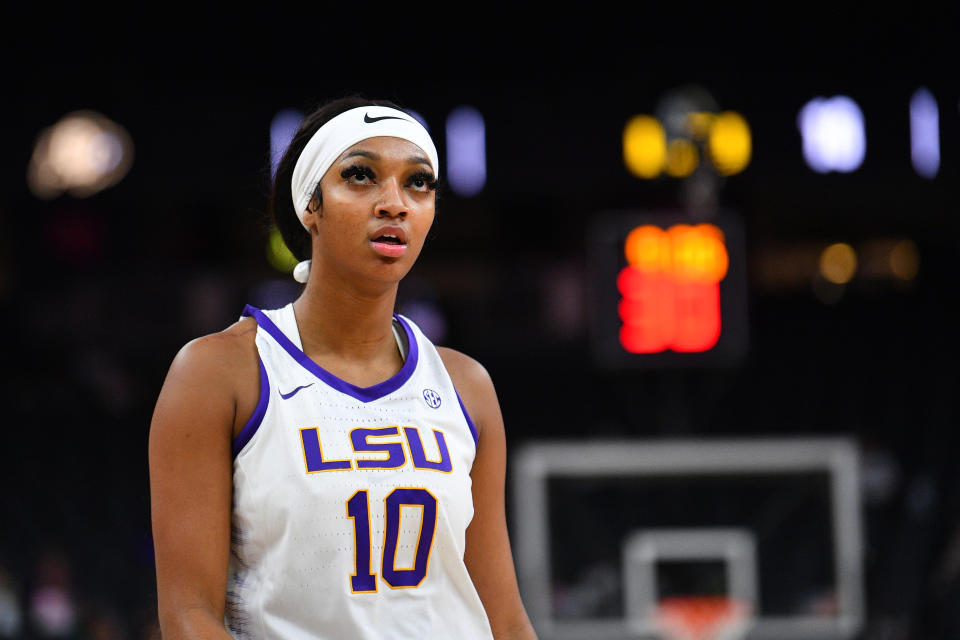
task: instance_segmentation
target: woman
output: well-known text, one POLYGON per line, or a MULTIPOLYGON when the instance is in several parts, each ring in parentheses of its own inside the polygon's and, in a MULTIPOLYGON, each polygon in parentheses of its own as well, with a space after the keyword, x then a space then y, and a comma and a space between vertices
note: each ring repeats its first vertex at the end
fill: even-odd
POLYGON ((434 145, 423 126, 391 102, 342 99, 325 105, 305 119, 277 170, 271 202, 272 214, 288 245, 303 260, 294 274, 307 285, 297 301, 280 310, 245 309, 243 319, 221 332, 191 341, 176 356, 159 397, 150 432, 150 472, 160 620, 164 638, 417 638, 536 638, 518 594, 504 516, 505 437, 493 383, 480 363, 454 350, 434 347, 411 321, 393 314, 398 284, 416 261, 433 220, 439 166, 434 145))

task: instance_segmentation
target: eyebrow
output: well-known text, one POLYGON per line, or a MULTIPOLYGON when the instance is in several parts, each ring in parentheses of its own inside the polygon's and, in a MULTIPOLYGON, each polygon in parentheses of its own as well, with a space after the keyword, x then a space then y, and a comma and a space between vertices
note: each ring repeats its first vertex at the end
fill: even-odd
POLYGON ((408 163, 417 164, 422 164, 426 165, 432 169, 432 166, 428 158, 422 155, 414 155, 408 157, 408 163))
MULTIPOLYGON (((343 158, 343 160, 353 157, 365 157, 374 161, 381 161, 381 156, 374 152, 362 149, 355 149, 346 154, 343 158)), ((431 168, 430 160, 424 155, 415 154, 407 157, 407 162, 411 164, 424 164, 431 168)))
POLYGON ((379 155, 373 152, 360 149, 356 149, 358 150, 353 150, 346 154, 343 159, 345 160, 348 158, 357 156, 366 157, 372 160, 377 161, 381 159, 379 155))

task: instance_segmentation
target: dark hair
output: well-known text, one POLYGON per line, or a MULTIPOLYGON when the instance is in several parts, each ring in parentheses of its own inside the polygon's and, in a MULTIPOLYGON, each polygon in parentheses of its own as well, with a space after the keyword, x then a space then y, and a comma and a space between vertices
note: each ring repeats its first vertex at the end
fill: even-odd
MULTIPOLYGON (((297 161, 306 145, 319 128, 337 115, 354 108, 364 106, 384 106, 408 112, 391 101, 370 99, 355 94, 347 97, 336 99, 321 105, 305 117, 278 165, 269 199, 269 213, 287 246, 298 260, 305 260, 311 258, 311 237, 304 229, 293 203, 291 184, 292 176, 297 161)), ((322 203, 319 182, 313 195, 322 203)))

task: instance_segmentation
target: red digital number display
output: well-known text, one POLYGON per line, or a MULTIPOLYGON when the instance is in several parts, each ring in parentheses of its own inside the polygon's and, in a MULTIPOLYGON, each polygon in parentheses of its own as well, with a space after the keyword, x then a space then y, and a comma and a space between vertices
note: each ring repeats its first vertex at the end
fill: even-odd
POLYGON ((620 345, 630 353, 656 353, 668 350, 679 352, 704 352, 716 345, 721 333, 720 283, 727 274, 729 260, 723 232, 715 225, 707 224, 692 225, 678 224, 665 229, 654 225, 639 225, 628 234, 624 247, 628 265, 618 274, 617 285, 621 298, 617 309, 622 323, 619 335, 620 345))

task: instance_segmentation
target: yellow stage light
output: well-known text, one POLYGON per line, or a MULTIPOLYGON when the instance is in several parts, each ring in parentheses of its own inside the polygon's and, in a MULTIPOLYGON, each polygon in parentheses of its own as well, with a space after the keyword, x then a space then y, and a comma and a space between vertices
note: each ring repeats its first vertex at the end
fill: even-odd
POLYGON ((667 154, 666 135, 662 126, 654 117, 639 115, 631 119, 625 127, 623 135, 623 155, 626 166, 631 173, 641 178, 648 179, 656 178, 663 169, 667 154))
POLYGON ((726 111, 715 117, 710 126, 708 141, 708 148, 712 163, 721 175, 729 176, 743 171, 750 162, 752 141, 749 127, 745 119, 738 113, 731 111, 726 111))
POLYGON ((853 277, 857 268, 857 259, 855 251, 848 243, 837 243, 825 248, 820 257, 820 273, 826 281, 836 284, 847 284, 853 277))

